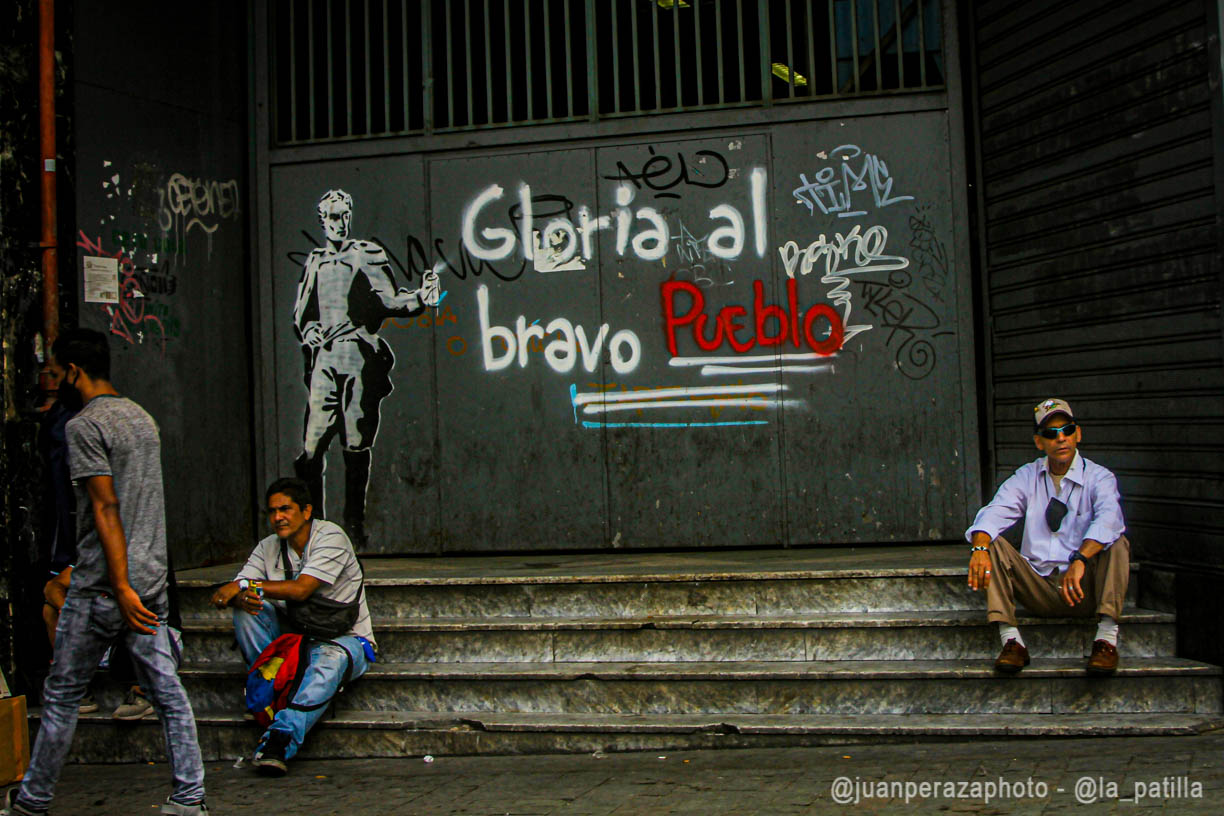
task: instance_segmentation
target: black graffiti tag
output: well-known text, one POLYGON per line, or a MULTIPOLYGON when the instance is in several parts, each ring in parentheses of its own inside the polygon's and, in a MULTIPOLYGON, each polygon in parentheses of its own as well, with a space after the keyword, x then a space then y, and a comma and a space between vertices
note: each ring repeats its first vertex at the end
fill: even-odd
POLYGON ((637 172, 631 171, 623 162, 617 161, 617 174, 602 176, 606 180, 631 182, 637 189, 648 188, 653 191, 656 198, 679 198, 681 194, 670 191, 681 185, 686 185, 711 189, 724 186, 730 177, 729 167, 724 157, 716 151, 706 150, 697 151, 694 155, 698 160, 691 169, 683 153, 677 152, 675 162, 669 155, 657 154, 654 147, 648 147, 650 156, 637 172))

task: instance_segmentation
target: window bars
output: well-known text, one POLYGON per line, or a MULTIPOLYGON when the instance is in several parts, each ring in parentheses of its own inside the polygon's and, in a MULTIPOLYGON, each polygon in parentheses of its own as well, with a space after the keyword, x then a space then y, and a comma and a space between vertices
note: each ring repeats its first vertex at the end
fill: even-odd
POLYGON ((767 105, 940 88, 944 81, 939 0, 433 0, 271 0, 270 7, 276 143, 295 144, 357 138, 623 117, 665 112, 767 105))

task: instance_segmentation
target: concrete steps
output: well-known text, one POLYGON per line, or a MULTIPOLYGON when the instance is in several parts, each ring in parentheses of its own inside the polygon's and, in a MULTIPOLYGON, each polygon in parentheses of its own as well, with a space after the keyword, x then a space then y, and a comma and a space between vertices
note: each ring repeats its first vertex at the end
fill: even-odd
MULTIPOLYGON (((913 612, 836 613, 765 616, 674 615, 619 618, 403 618, 378 620, 377 635, 382 651, 406 662, 633 662, 647 655, 651 661, 775 661, 993 658, 999 649, 994 627, 984 625, 981 610, 935 611, 917 614, 913 612)), ((1085 657, 1090 653, 1092 628, 1074 619, 1022 618, 1025 637, 1033 652, 1051 657, 1085 657)), ((1170 614, 1129 608, 1123 615, 1127 655, 1148 657, 1173 654, 1175 644, 1175 618, 1170 614)), ((235 661, 232 625, 224 618, 187 618, 184 623, 194 662, 235 661)))
MULTIPOLYGON (((1223 723, 1221 669, 1175 657, 1174 616, 1130 606, 1122 621, 1121 668, 1114 678, 1090 678, 1082 670, 1095 626, 1080 619, 1022 619, 1034 662, 1017 677, 999 677, 991 669, 999 645, 994 626, 985 624, 984 597, 966 588, 964 547, 955 545, 855 549, 380 560, 366 562, 369 599, 383 660, 335 701, 334 711, 304 746, 306 756, 393 756, 448 753, 643 750, 1000 736, 1187 734, 1223 723)), ((227 617, 206 605, 212 586, 233 576, 234 566, 180 572, 187 662, 180 671, 195 706, 205 756, 211 760, 249 754, 259 731, 241 718, 242 670, 227 617)), ((157 722, 114 723, 104 714, 82 717, 75 757, 132 760, 163 756, 157 722)), ((117 704, 120 690, 99 688, 102 713, 117 704)))
MULTIPOLYGON (((657 715, 543 714, 528 712, 475 712, 460 714, 403 711, 375 713, 341 710, 317 727, 300 752, 303 758, 370 757, 420 757, 424 755, 501 754, 770 747, 954 740, 1009 737, 1188 736, 1224 726, 1224 718, 1190 714, 1132 714, 1103 718, 1099 714, 859 715, 657 715)), ((133 723, 116 722, 103 713, 81 716, 72 761, 101 763, 165 761, 161 730, 154 719, 133 723)), ((206 762, 248 760, 261 730, 235 713, 197 713, 197 729, 206 762)))

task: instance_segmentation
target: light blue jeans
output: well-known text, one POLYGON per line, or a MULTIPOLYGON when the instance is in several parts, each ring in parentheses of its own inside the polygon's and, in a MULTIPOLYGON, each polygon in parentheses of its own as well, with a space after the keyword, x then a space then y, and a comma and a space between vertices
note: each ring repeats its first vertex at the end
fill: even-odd
POLYGON ((57 624, 53 663, 44 685, 41 724, 17 801, 32 810, 46 810, 50 806, 57 781, 74 736, 79 705, 106 649, 121 636, 125 639, 140 686, 146 690, 162 725, 173 781, 172 801, 189 806, 205 801, 204 772, 192 707, 178 676, 179 655, 166 622, 166 598, 147 606, 158 615, 159 622, 153 635, 140 634, 128 628, 113 598, 79 594, 69 590, 57 624))
MULTIPOLYGON (((323 717, 330 701, 344 681, 349 657, 353 665, 348 681, 356 680, 366 672, 368 663, 361 639, 354 636, 343 636, 330 641, 314 642, 311 647, 308 668, 290 704, 313 710, 302 710, 288 707, 279 711, 259 742, 260 748, 274 731, 284 732, 290 737, 285 759, 295 756, 308 731, 323 717)), ((233 615, 236 638, 249 670, 262 651, 286 630, 276 606, 265 600, 258 616, 235 608, 233 615)))

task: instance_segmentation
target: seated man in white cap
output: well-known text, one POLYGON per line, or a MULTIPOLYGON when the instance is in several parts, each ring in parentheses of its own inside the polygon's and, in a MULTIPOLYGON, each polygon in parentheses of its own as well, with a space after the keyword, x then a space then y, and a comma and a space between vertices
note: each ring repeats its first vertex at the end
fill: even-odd
POLYGON ((1129 577, 1130 554, 1115 475, 1077 452, 1083 434, 1067 402, 1051 397, 1034 408, 1034 443, 1043 456, 1021 467, 1000 486, 992 501, 978 512, 965 537, 972 543, 968 579, 970 588, 987 591, 988 621, 998 623, 1003 648, 995 664, 995 670, 1012 675, 1031 662, 1017 623, 1015 608, 1018 600, 1031 614, 1042 617, 1100 616, 1087 671, 1105 676, 1117 670, 1119 621, 1129 577), (1022 519, 1024 530, 1019 552, 1000 534, 1022 519))

